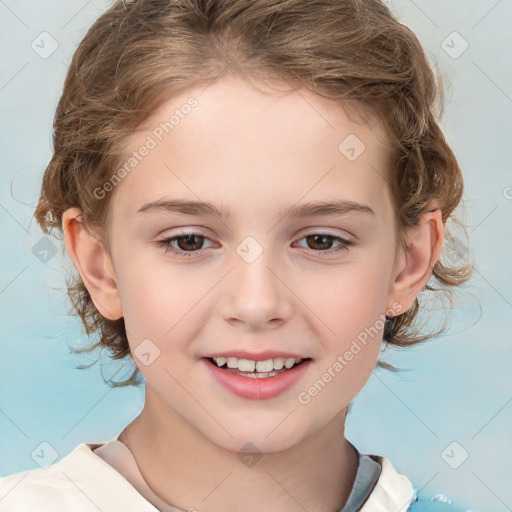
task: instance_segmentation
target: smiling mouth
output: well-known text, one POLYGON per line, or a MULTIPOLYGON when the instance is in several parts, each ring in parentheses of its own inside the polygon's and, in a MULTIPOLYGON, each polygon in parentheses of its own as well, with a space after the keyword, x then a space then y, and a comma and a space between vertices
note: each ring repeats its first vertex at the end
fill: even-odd
POLYGON ((294 369, 312 358, 291 359, 293 358, 285 359, 281 358, 259 362, 244 360, 236 360, 236 358, 215 358, 207 357, 208 362, 219 369, 245 377, 254 378, 267 378, 276 376, 294 369), (249 370, 252 366, 255 369, 249 370))

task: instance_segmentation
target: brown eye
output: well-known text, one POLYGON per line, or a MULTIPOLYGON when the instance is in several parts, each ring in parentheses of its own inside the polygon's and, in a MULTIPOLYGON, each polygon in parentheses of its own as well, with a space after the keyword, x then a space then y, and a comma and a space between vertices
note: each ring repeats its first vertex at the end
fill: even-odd
POLYGON ((329 235, 316 234, 305 237, 307 241, 308 245, 314 245, 311 248, 318 250, 327 250, 332 248, 332 245, 335 239, 335 237, 329 235))
POLYGON ((192 234, 173 238, 176 240, 178 248, 185 251, 195 251, 200 249, 204 242, 204 237, 200 235, 192 234))
POLYGON ((315 233, 308 235, 299 240, 300 241, 304 240, 306 243, 308 248, 316 255, 329 255, 331 254, 349 250, 349 246, 354 245, 354 242, 351 241, 338 236, 332 235, 325 233, 315 233), (332 244, 336 244, 334 249, 332 244))
POLYGON ((187 233, 185 234, 181 234, 165 238, 156 242, 157 247, 163 247, 166 253, 171 253, 178 257, 187 257, 187 258, 199 256, 203 253, 206 252, 209 247, 205 248, 203 246, 206 241, 210 241, 210 239, 198 233, 187 233))

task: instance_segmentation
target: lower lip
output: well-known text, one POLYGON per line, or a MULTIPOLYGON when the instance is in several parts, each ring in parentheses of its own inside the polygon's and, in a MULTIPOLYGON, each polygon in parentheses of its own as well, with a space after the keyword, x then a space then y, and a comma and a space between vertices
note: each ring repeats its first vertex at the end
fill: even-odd
POLYGON ((263 378, 257 378, 245 377, 222 369, 211 363, 206 359, 201 359, 216 380, 225 388, 231 392, 243 398, 255 400, 269 399, 277 396, 289 389, 300 380, 311 363, 311 359, 307 360, 287 371, 271 377, 263 378))

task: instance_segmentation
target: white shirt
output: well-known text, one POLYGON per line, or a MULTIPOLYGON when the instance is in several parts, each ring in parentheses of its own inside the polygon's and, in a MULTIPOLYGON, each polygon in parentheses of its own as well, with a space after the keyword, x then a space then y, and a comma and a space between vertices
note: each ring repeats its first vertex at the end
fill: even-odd
MULTIPOLYGON (((69 454, 50 466, 16 473, 0 479, 0 512, 99 512, 185 512, 167 504, 152 491, 144 480, 128 447, 116 439, 102 443, 81 443, 69 454)), ((373 489, 361 508, 359 512, 405 512, 415 496, 412 484, 406 476, 398 474, 389 461, 383 457, 367 455, 367 457, 380 464, 381 470, 373 489)))

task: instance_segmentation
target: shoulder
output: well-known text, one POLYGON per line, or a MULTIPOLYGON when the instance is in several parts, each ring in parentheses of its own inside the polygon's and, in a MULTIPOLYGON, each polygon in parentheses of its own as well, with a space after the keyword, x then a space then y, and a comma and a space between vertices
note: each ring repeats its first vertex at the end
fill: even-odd
POLYGON ((92 461, 86 459, 83 454, 84 445, 80 445, 60 461, 47 467, 43 467, 15 473, 0 479, 0 498, 2 505, 2 510, 16 512, 28 511, 31 503, 37 502, 44 511, 49 510, 53 507, 63 510, 69 508, 70 504, 75 498, 76 493, 74 489, 72 478, 68 478, 67 468, 85 463, 90 467, 92 461))
POLYGON ((433 496, 427 496, 416 489, 405 475, 398 473, 389 460, 382 456, 368 455, 374 460, 380 463, 381 467, 381 473, 374 488, 361 510, 361 512, 380 510, 388 512, 404 511, 411 512, 474 512, 466 508, 457 505, 449 498, 441 494, 437 494, 433 496))
POLYGON ((33 512, 36 502, 38 512, 54 512, 58 510, 71 510, 79 512, 118 510, 144 512, 156 512, 157 509, 148 502, 113 468, 96 455, 91 449, 99 445, 82 443, 59 461, 45 468, 38 468, 20 472, 0 478, 0 500, 2 512, 33 512))

